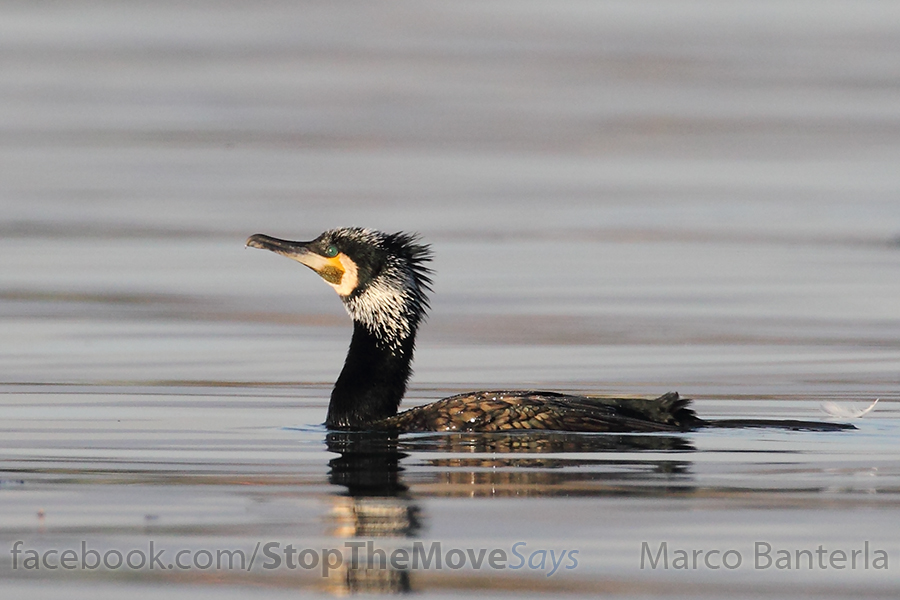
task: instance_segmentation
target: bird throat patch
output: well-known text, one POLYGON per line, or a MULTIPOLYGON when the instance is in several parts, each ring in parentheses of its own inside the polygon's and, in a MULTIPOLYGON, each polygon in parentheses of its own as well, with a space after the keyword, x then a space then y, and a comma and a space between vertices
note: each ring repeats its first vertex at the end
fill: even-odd
POLYGON ((356 263, 345 254, 341 252, 319 271, 320 276, 333 287, 340 296, 347 296, 355 290, 358 284, 358 269, 356 263))
POLYGON ((329 283, 333 285, 340 285, 342 279, 344 274, 343 270, 337 267, 331 265, 327 265, 317 272, 318 274, 329 283))

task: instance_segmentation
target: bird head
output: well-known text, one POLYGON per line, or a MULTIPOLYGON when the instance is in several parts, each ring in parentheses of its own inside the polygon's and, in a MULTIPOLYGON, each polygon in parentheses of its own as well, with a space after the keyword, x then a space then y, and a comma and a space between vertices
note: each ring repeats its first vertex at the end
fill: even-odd
POLYGON ((351 317, 389 345, 393 345, 412 334, 428 308, 428 293, 431 288, 430 270, 425 265, 432 257, 427 245, 420 244, 416 235, 401 233, 388 234, 373 230, 358 228, 340 228, 326 231, 310 242, 284 240, 261 234, 252 235, 246 242, 246 246, 273 251, 303 264, 315 271, 338 293, 351 317))

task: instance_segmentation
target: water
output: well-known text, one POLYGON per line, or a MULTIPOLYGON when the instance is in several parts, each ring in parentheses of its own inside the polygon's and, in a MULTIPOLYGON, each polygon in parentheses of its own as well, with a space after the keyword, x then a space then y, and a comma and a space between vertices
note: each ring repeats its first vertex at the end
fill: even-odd
POLYGON ((893 3, 428 3, 272 3, 248 5, 84 2, 54 5, 8 2, 0 6, 0 320, 0 589, 11 597, 236 597, 408 590, 444 596, 569 594, 638 597, 896 597, 900 565, 898 367, 900 363, 900 136, 900 19, 893 3), (880 405, 850 432, 709 431, 682 435, 405 436, 398 439, 329 435, 320 425, 349 340, 349 321, 330 289, 297 264, 241 246, 252 232, 306 240, 338 224, 420 231, 436 251, 433 311, 422 331, 408 406, 474 388, 511 387, 651 395, 677 388, 707 417, 823 418, 822 401, 880 405), (482 567, 364 570, 347 568, 352 541, 389 551, 425 549, 503 551, 518 570, 482 567), (16 541, 22 550, 139 553, 164 552, 153 568, 12 568, 16 541), (327 571, 284 566, 287 544, 343 564, 327 571), (192 563, 222 551, 242 551, 253 568, 204 569, 192 563), (815 561, 812 568, 777 569, 778 550, 815 561), (665 541, 670 568, 648 566, 665 541), (677 550, 700 562, 675 569, 677 550), (191 568, 167 568, 183 550, 191 568), (263 547, 282 551, 278 569, 263 547), (887 569, 874 568, 879 550, 887 556, 887 569))

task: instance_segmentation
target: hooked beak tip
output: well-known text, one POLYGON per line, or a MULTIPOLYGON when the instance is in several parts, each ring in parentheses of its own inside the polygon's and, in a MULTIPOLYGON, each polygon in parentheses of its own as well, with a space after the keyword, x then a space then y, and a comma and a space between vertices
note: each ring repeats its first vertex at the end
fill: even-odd
POLYGON ((298 243, 286 241, 263 234, 254 234, 245 240, 245 248, 254 248, 272 251, 284 251, 298 243))
POLYGON ((260 234, 255 234, 247 238, 245 242, 245 248, 261 248, 260 239, 263 236, 260 234))

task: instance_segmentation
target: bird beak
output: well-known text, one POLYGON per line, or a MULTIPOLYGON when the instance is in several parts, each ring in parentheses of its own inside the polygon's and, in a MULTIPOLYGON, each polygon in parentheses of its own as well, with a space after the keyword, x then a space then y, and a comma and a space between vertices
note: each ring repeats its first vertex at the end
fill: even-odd
POLYGON ((309 242, 301 242, 284 240, 261 234, 256 234, 249 237, 246 242, 246 246, 256 248, 268 250, 282 255, 312 267, 313 260, 310 256, 313 252, 308 248, 309 242))
POLYGON ((315 271, 328 282, 334 284, 340 284, 345 268, 338 258, 327 258, 310 249, 309 245, 313 242, 304 242, 283 240, 262 234, 256 234, 249 237, 245 246, 267 250, 280 254, 307 266, 315 271))

